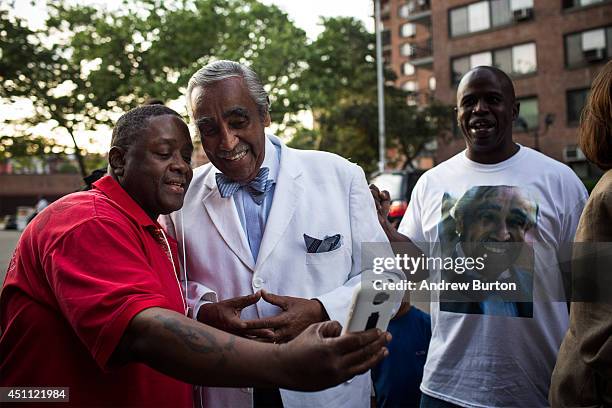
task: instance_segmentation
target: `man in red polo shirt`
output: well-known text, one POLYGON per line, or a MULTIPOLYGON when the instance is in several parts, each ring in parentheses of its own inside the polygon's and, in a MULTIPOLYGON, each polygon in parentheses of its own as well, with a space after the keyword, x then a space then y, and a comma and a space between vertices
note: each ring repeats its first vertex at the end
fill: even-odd
MULTIPOLYGON (((328 322, 312 326, 292 342, 282 345, 259 343, 225 333, 185 317, 186 308, 177 276, 179 268, 175 241, 166 236, 155 219, 180 208, 192 176, 189 162, 193 148, 187 127, 177 113, 163 106, 153 105, 134 109, 121 117, 114 128, 109 158, 109 175, 96 182, 92 190, 68 195, 43 210, 24 231, 9 266, 0 301, 0 387, 69 387, 69 402, 76 406, 151 406, 192 407, 191 383, 213 386, 273 386, 308 391, 332 386, 368 370, 386 355, 388 335, 373 331, 338 337, 340 329, 338 322, 328 322)), ((244 298, 249 303, 260 293, 244 298)))

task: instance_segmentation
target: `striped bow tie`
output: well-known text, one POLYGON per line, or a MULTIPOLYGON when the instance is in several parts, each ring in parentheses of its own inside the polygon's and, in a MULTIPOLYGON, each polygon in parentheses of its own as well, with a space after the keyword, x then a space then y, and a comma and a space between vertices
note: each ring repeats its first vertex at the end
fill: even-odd
POLYGON ((215 173, 216 180, 219 191, 223 198, 230 197, 242 187, 249 193, 253 200, 257 205, 261 205, 264 199, 266 191, 267 193, 274 183, 273 180, 268 180, 269 170, 267 167, 262 167, 259 171, 256 177, 246 184, 241 184, 228 178, 227 176, 221 173, 215 173))

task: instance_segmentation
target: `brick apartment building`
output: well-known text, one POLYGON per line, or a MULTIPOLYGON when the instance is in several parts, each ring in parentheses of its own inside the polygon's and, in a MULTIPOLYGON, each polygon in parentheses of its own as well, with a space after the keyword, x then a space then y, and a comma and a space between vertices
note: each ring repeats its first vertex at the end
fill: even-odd
POLYGON ((435 79, 433 75, 433 55, 431 21, 431 9, 427 0, 408 1, 392 0, 381 0, 381 18, 384 28, 382 32, 383 44, 383 56, 386 65, 392 69, 397 75, 395 85, 411 93, 407 103, 414 104, 423 104, 428 102, 433 95, 435 87, 435 79))
MULTIPOLYGON (((456 86, 460 77, 472 67, 479 65, 496 65, 512 76, 521 106, 521 117, 515 127, 515 139, 523 145, 534 147, 537 143, 542 152, 556 159, 572 165, 579 175, 586 176, 588 167, 576 145, 579 117, 590 85, 595 75, 612 56, 612 0, 606 0, 388 0, 381 3, 383 22, 389 43, 384 50, 387 62, 398 75, 397 85, 408 89, 410 80, 417 83, 417 103, 424 103, 432 96, 445 103, 455 104, 456 86), (412 52, 417 55, 404 55, 401 51, 406 42, 426 45, 428 40, 432 46, 429 59, 423 58, 419 45, 412 52), (415 35, 406 38, 401 36, 413 28, 403 28, 407 24, 414 24, 415 35), (404 75, 405 62, 416 68, 412 75, 404 75)), ((458 131, 455 135, 438 143, 434 159, 438 163, 450 157, 465 147, 458 131)))

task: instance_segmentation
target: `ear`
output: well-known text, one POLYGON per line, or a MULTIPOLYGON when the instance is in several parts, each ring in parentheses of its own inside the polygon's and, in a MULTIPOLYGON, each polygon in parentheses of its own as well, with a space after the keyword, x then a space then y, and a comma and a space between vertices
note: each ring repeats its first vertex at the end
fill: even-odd
POLYGON ((460 219, 456 221, 455 229, 458 234, 461 235, 462 235, 464 230, 463 219, 460 219))
POLYGON ((264 127, 266 127, 270 126, 271 122, 271 119, 269 111, 267 112, 266 113, 263 122, 264 127))
POLYGON ((126 152, 123 148, 116 146, 112 146, 108 154, 108 161, 114 175, 118 176, 122 176, 124 172, 125 162, 125 156, 126 152))
POLYGON ((518 102, 514 102, 513 107, 513 121, 517 119, 518 119, 520 111, 520 103, 518 102))

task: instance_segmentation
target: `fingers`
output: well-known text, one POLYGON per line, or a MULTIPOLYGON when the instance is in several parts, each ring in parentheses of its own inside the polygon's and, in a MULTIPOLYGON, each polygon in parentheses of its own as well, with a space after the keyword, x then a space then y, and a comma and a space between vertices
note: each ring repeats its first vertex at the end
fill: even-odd
POLYGON ((346 366, 355 366, 359 365, 373 356, 375 356, 385 349, 386 351, 386 346, 390 340, 390 333, 381 333, 375 340, 358 349, 346 354, 342 357, 343 359, 343 364, 346 366))
POLYGON ((367 358, 362 362, 348 367, 347 370, 351 378, 357 375, 362 374, 373 368, 381 362, 384 358, 388 356, 388 351, 386 347, 383 347, 374 354, 367 358))
POLYGON ((339 322, 335 321, 328 321, 320 323, 313 325, 311 325, 310 328, 316 328, 318 334, 323 338, 334 338, 338 337, 341 333, 342 327, 339 322))
POLYGON ((370 184, 370 190, 372 195, 374 199, 376 209, 379 215, 379 217, 386 218, 388 214, 390 207, 391 202, 390 201, 390 196, 389 192, 385 190, 381 191, 374 184, 370 184))
POLYGON ((373 184, 370 184, 369 188, 370 188, 371 193, 376 202, 386 201, 390 201, 390 195, 388 191, 386 190, 379 190, 377 186, 373 184))
POLYGON ((369 186, 371 194, 374 200, 376 209, 378 211, 380 211, 381 207, 380 198, 380 192, 377 187, 376 185, 372 184, 369 186))
POLYGON ((386 338, 384 333, 383 333, 378 329, 372 329, 362 332, 348 333, 336 339, 334 339, 337 353, 342 354, 348 354, 361 349, 374 342, 381 337, 386 338))
POLYGON ((341 366, 345 367, 345 368, 351 376, 361 374, 374 367, 388 355, 388 349, 385 347, 391 339, 391 335, 388 333, 381 333, 377 331, 380 335, 373 341, 362 347, 342 356, 341 366))
POLYGON ((284 328, 278 329, 274 331, 274 339, 273 337, 274 342, 279 344, 286 343, 290 341, 298 335, 299 335, 299 332, 297 332, 290 327, 286 326, 284 328))
POLYGON ((384 191, 380 191, 379 195, 382 201, 390 201, 390 193, 386 190, 382 190, 384 191))
POLYGON ((287 310, 288 306, 288 301, 287 297, 283 296, 276 295, 268 292, 264 290, 261 290, 262 294, 261 295, 264 300, 269 303, 279 307, 283 309, 283 310, 287 310))
POLYGON ((286 319, 283 315, 279 315, 274 317, 269 318, 265 318, 243 321, 245 325, 245 329, 251 330, 256 329, 276 329, 286 325, 287 324, 286 319))
POLYGON ((242 335, 246 329, 246 325, 244 323, 239 317, 235 316, 225 316, 224 325, 220 327, 227 331, 229 331, 235 334, 242 335))
POLYGON ((242 309, 253 304, 257 303, 262 296, 261 291, 259 291, 253 294, 240 297, 233 298, 226 301, 227 304, 238 309, 242 309))
POLYGON ((380 194, 380 190, 378 188, 375 184, 371 184, 370 183, 369 188, 375 200, 378 200, 380 194))
POLYGON ((248 337, 253 339, 260 340, 266 339, 267 340, 274 341, 275 335, 275 331, 270 329, 248 329, 243 331, 243 334, 248 337))

